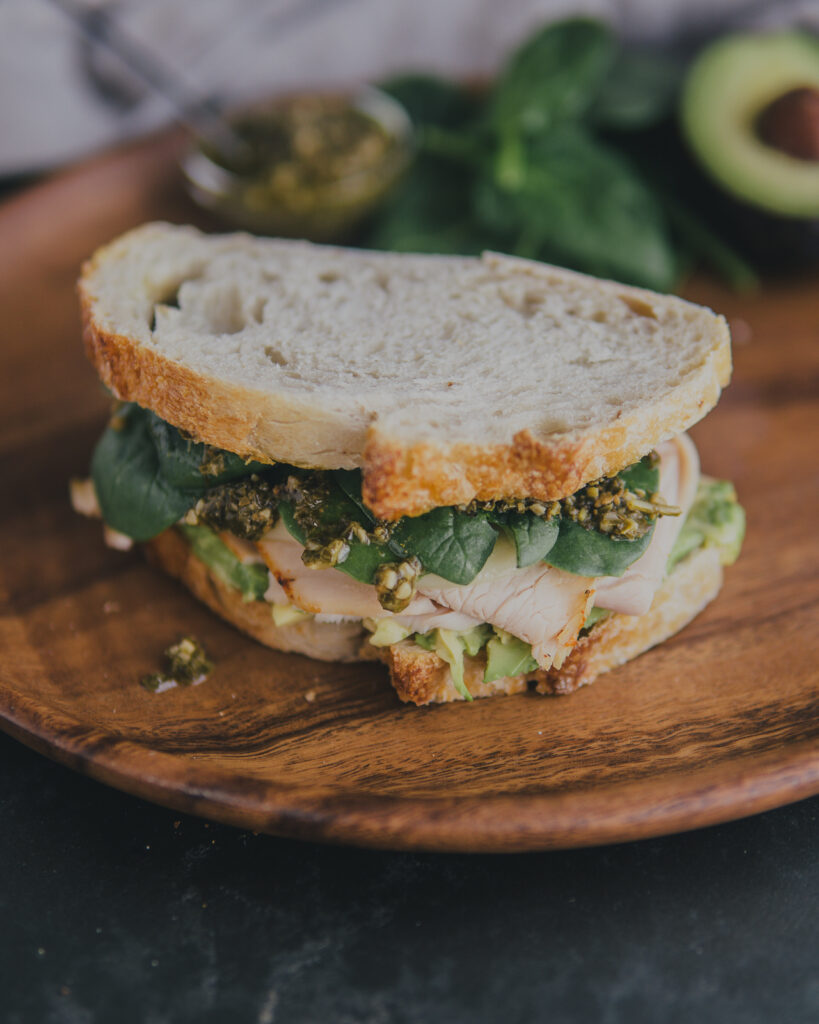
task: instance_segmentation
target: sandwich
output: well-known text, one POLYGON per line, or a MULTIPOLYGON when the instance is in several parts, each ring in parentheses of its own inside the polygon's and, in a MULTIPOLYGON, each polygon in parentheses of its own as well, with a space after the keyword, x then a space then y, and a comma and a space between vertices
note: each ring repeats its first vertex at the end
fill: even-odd
POLYGON ((745 520, 731 484, 704 476, 687 429, 713 408, 731 373, 730 338, 725 319, 686 301, 506 255, 459 257, 372 252, 244 235, 205 235, 192 228, 149 223, 100 249, 84 267, 79 287, 87 354, 115 401, 113 415, 92 456, 90 480, 74 486, 75 507, 103 518, 107 539, 116 546, 144 543, 148 557, 234 626, 272 648, 326 660, 382 659, 400 700, 420 705, 519 692, 567 693, 678 632, 715 596, 741 545, 745 520))

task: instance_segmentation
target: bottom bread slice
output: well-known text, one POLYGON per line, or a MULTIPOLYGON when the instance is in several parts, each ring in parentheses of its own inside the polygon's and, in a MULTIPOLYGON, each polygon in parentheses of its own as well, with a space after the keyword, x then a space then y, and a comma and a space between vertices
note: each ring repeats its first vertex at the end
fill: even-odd
POLYGON ((366 634, 359 621, 333 623, 317 622, 310 617, 289 625, 277 626, 272 619, 270 605, 260 601, 245 602, 237 590, 218 579, 194 553, 189 545, 176 529, 170 528, 148 542, 145 546, 150 561, 181 582, 213 611, 266 646, 282 651, 302 654, 326 661, 361 661, 361 647, 366 634))
MULTIPOLYGON (((360 622, 325 623, 309 619, 285 626, 275 626, 268 606, 262 602, 244 602, 239 592, 212 575, 177 531, 171 528, 146 544, 149 560, 183 582, 193 594, 226 620, 267 646, 328 661, 383 660, 389 667, 391 682, 401 700, 418 705, 464 700, 454 685, 448 662, 408 640, 383 648, 372 647, 360 622)), ((540 693, 566 694, 590 682, 599 675, 630 660, 681 630, 718 594, 723 577, 718 550, 704 547, 681 562, 659 587, 649 611, 638 617, 612 613, 598 623, 581 639, 559 669, 538 670, 530 674, 484 682, 485 659, 482 654, 464 659, 464 680, 469 693, 475 698, 524 692, 532 682, 540 693)))
MULTIPOLYGON (((694 618, 718 594, 723 577, 718 550, 707 547, 694 553, 678 565, 656 593, 651 607, 644 615, 634 616, 613 613, 597 623, 577 644, 559 669, 538 670, 528 675, 498 679, 490 684, 483 681, 485 662, 483 656, 465 657, 464 682, 473 698, 521 692, 532 682, 539 693, 565 694, 593 681, 597 676, 627 662, 676 633, 694 618)), ((402 701, 416 704, 441 703, 465 699, 455 687, 448 664, 436 654, 408 641, 380 649, 380 655, 389 665, 392 683, 402 701)))

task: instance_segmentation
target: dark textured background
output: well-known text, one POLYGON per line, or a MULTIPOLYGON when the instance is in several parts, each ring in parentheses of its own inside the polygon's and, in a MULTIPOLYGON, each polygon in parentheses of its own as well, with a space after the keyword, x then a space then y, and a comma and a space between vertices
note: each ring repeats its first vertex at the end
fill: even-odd
POLYGON ((465 1024, 532 1022, 715 1022, 812 1024, 819 1020, 819 820, 819 798, 733 824, 668 838, 608 848, 511 856, 417 855, 314 846, 238 831, 160 809, 69 772, 0 735, 0 1015, 3 1024, 26 1022, 273 1022, 465 1024))

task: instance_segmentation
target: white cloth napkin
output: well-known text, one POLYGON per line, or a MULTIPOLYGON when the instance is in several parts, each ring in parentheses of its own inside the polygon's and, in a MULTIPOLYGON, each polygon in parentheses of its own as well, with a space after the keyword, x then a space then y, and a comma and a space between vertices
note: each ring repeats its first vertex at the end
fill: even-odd
MULTIPOLYGON (((762 4, 755 0, 546 0, 166 0, 84 0, 111 12, 134 38, 183 75, 194 90, 234 99, 298 87, 372 80, 391 72, 422 69, 460 76, 490 73, 517 42, 541 23, 573 12, 605 17, 630 38, 649 41, 719 29, 752 9, 754 17, 783 16, 784 10, 817 16, 817 2, 762 4)), ((146 91, 111 57, 85 41, 63 13, 45 0, 3 0, 0 4, 0 176, 52 167, 162 124, 173 116, 166 102, 146 91)))

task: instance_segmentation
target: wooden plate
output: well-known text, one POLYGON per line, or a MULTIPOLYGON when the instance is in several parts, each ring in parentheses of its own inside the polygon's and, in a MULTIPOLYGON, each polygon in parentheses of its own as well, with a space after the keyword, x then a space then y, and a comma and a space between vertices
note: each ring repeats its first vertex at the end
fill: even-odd
POLYGON ((706 471, 734 479, 749 516, 748 542, 719 599, 677 638, 568 698, 521 696, 420 710, 399 705, 378 665, 336 666, 272 652, 237 634, 135 555, 104 549, 97 524, 71 514, 66 480, 86 472, 93 442, 105 418, 106 401, 82 355, 74 286, 80 262, 98 244, 146 218, 192 219, 174 172, 180 138, 170 135, 103 157, 48 181, 0 207, 0 288, 3 328, 0 386, 0 465, 3 556, 0 560, 0 726, 32 747, 114 786, 177 809, 276 834, 395 848, 510 851, 619 841, 700 826, 757 812, 819 791, 819 400, 819 311, 816 279, 780 285, 745 299, 699 281, 689 294, 728 314, 735 327, 735 380, 719 407, 694 432, 706 471), (150 695, 136 683, 142 674, 157 668, 162 649, 184 631, 204 638, 218 666, 203 686, 150 695))

